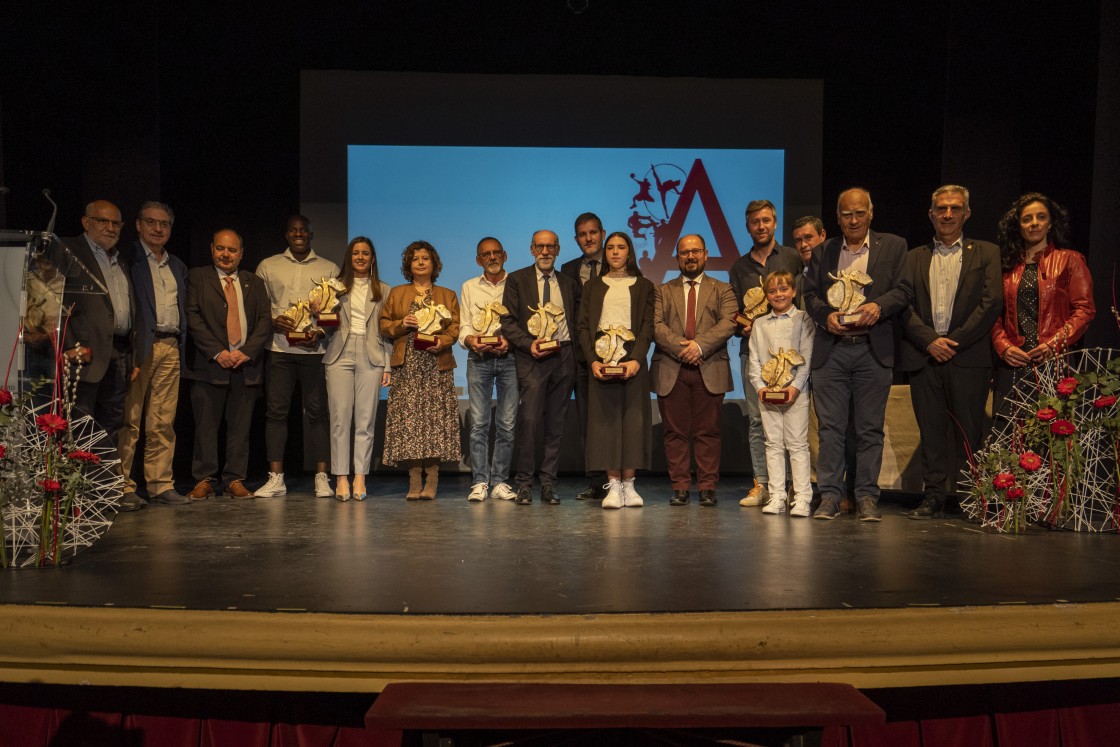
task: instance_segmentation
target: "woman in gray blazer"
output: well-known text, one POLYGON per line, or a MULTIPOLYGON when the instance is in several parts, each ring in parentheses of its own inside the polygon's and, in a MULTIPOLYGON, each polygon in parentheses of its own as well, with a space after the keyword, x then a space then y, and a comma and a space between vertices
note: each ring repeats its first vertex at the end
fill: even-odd
POLYGON ((351 449, 350 428, 353 422, 353 497, 360 501, 366 498, 366 478, 371 462, 377 406, 381 387, 389 385, 389 362, 391 347, 380 335, 378 324, 381 307, 389 292, 389 286, 379 279, 375 250, 370 238, 359 236, 350 241, 339 278, 347 290, 339 294, 339 326, 328 331, 329 340, 323 360, 325 366, 330 418, 332 472, 336 475, 335 497, 340 501, 348 501, 352 495, 349 479, 351 449))

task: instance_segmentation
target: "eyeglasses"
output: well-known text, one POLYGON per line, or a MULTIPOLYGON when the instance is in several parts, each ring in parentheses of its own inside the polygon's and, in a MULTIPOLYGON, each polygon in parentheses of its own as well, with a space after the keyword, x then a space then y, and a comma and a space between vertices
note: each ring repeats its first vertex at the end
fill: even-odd
POLYGON ((558 252, 559 248, 559 244, 533 244, 531 248, 539 252, 547 251, 550 252, 558 252))
POLYGON ((952 215, 954 212, 958 214, 965 212, 967 208, 961 205, 939 205, 932 208, 932 213, 939 216, 948 215, 952 215))
POLYGON ((171 221, 148 218, 142 218, 141 222, 148 227, 152 228, 158 227, 166 230, 172 227, 171 221))
POLYGON ((839 213, 840 217, 846 220, 854 217, 859 220, 863 220, 869 215, 869 211, 860 209, 862 210, 846 211, 842 211, 839 213))
POLYGON ((505 254, 504 250, 496 250, 492 251, 488 251, 480 253, 476 256, 481 259, 500 258, 505 254))
POLYGON ((698 256, 704 253, 707 250, 701 249, 686 249, 684 250, 678 250, 677 254, 680 257, 685 257, 698 256))
POLYGON ((98 225, 102 227, 110 226, 118 229, 123 226, 123 221, 116 221, 104 218, 91 216, 83 216, 86 218, 93 221, 98 225))

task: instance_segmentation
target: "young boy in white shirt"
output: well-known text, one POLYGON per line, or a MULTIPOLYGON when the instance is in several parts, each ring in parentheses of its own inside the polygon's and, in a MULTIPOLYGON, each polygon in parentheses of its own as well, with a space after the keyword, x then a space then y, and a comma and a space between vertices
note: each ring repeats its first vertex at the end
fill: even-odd
POLYGON ((762 511, 767 514, 780 514, 786 511, 786 455, 788 451, 791 468, 794 499, 789 512, 791 516, 809 517, 812 497, 808 435, 809 407, 808 384, 815 327, 809 315, 794 306, 796 280, 790 272, 778 271, 769 274, 765 279, 764 288, 770 308, 769 313, 755 320, 749 344, 749 380, 759 398, 761 416, 765 434, 770 500, 762 511), (779 389, 771 389, 762 378, 762 368, 781 351, 798 354, 790 357, 804 361, 791 366, 792 381, 779 389), (783 392, 785 401, 780 403, 768 401, 767 393, 776 400, 783 392))

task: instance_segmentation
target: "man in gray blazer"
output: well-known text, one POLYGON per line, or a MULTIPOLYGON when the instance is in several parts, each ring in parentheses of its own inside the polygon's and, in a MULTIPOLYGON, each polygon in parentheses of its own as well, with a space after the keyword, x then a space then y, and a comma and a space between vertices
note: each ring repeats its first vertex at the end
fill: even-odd
POLYGON ((654 340, 656 344, 650 367, 651 384, 658 397, 658 404, 664 429, 664 446, 673 495, 669 505, 682 506, 689 502, 691 482, 691 450, 697 466, 696 482, 702 506, 715 506, 720 464, 721 444, 719 422, 724 396, 733 386, 727 342, 737 329, 734 320, 738 305, 731 285, 704 275, 707 254, 703 237, 687 234, 679 240, 676 249, 681 275, 655 289, 654 340))
POLYGON ((190 398, 195 419, 195 438, 192 471, 197 484, 189 494, 190 500, 201 501, 215 494, 215 478, 218 473, 217 435, 224 415, 226 422, 226 457, 222 475, 225 495, 248 500, 254 496, 243 484, 247 470, 251 421, 254 403, 260 393, 264 350, 272 335, 271 304, 263 282, 257 275, 239 269, 243 253, 242 239, 236 231, 225 229, 214 234, 211 246, 213 265, 189 271, 187 315, 189 332, 188 377, 194 380, 190 398))
POLYGON ((842 236, 831 239, 815 251, 804 282, 804 306, 819 328, 814 340, 812 360, 813 402, 819 421, 818 484, 822 500, 813 518, 834 520, 840 513, 839 501, 843 490, 844 454, 849 415, 853 413, 857 452, 855 487, 857 509, 861 522, 880 521, 878 478, 882 461, 885 411, 893 376, 896 318, 909 304, 911 291, 903 284, 907 245, 901 237, 869 231, 874 209, 868 191, 854 187, 839 194, 837 216, 842 236), (828 303, 827 291, 840 271, 859 270, 873 278, 871 284, 862 288, 865 300, 855 311, 861 315, 853 324, 841 325, 839 312, 828 303))
POLYGON ((904 336, 900 351, 901 368, 909 373, 911 398, 921 438, 920 449, 925 498, 908 516, 913 519, 928 519, 943 513, 947 498, 955 494, 967 449, 978 449, 982 438, 985 403, 988 395, 993 362, 990 332, 1003 307, 1003 290, 999 249, 995 244, 963 237, 963 226, 970 215, 968 189, 955 185, 944 185, 933 192, 929 214, 935 233, 933 241, 908 253, 907 282, 913 292, 912 302, 900 314, 904 336))

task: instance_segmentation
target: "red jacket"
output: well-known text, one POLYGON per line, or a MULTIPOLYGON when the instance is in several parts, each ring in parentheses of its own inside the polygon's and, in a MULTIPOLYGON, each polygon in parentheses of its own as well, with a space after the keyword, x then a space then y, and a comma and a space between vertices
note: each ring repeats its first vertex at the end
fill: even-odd
MULTIPOLYGON (((1062 352, 1082 337, 1095 314, 1092 277, 1082 254, 1071 249, 1057 249, 1051 243, 1038 256, 1039 318, 1039 344, 1047 343, 1056 352, 1062 352)), ((1004 311, 993 327, 991 337, 996 354, 1001 357, 1010 346, 1023 346, 1025 339, 1019 332, 1017 306, 1018 289, 1025 265, 1021 263, 1011 270, 1003 273, 1004 311)))

